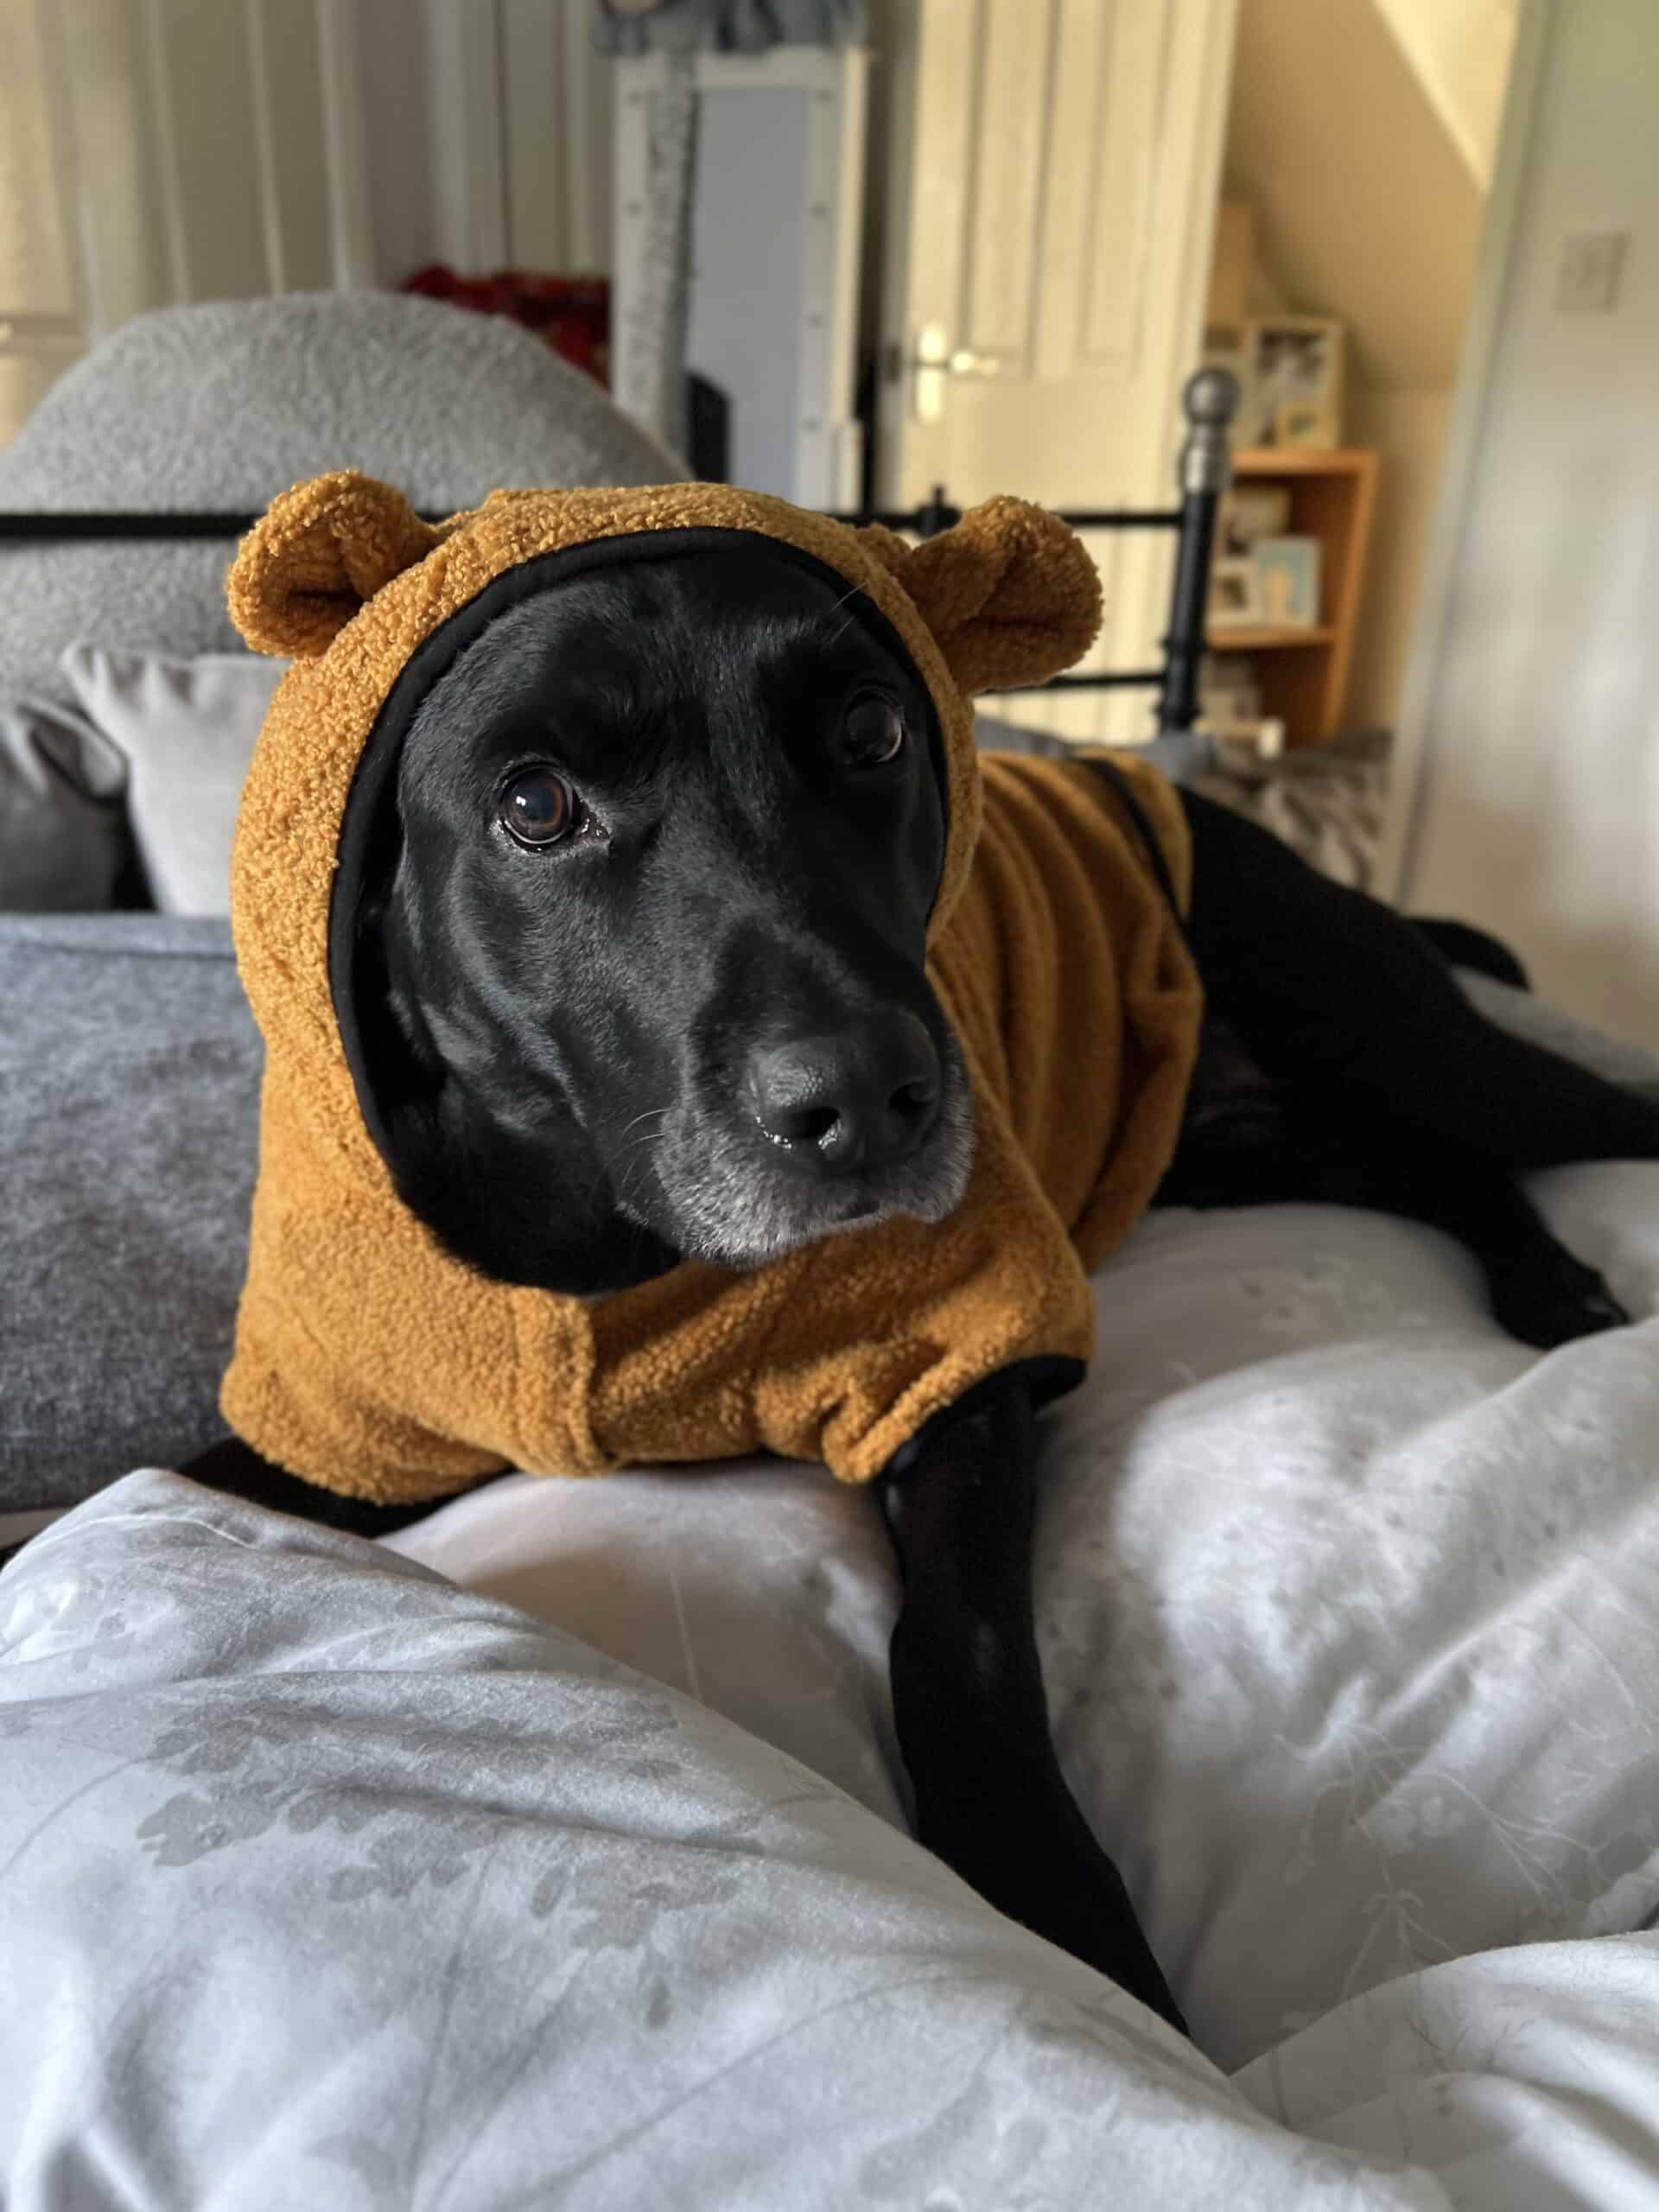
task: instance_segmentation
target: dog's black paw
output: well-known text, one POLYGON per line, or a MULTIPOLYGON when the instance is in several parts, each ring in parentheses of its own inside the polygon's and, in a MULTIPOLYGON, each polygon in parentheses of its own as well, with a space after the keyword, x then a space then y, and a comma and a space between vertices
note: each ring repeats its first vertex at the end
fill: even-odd
POLYGON ((1098 1844, 1051 1758, 1021 1769, 1016 1813, 988 1818, 982 1798, 968 1807, 953 1796, 940 1802, 921 1783, 916 1788, 918 1839, 998 1910, 1108 1977, 1186 2037, 1190 2031, 1143 1932, 1121 1872, 1098 1844))
POLYGON ((1614 1297, 1600 1274, 1558 1246, 1541 1254, 1492 1286, 1493 1312, 1503 1326, 1521 1342, 1545 1350, 1628 1324, 1630 1317, 1614 1297))

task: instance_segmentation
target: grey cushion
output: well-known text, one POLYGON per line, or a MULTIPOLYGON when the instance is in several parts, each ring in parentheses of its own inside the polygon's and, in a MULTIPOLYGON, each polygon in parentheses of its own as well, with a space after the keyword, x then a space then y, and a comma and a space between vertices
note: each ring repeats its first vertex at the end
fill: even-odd
POLYGON ((234 969, 226 924, 143 914, 64 917, 0 916, 0 1151, 6 1166, 0 1257, 3 1389, 0 1391, 0 1511, 74 1502, 137 1463, 180 1463, 223 1433, 215 1407, 243 1273, 256 1143, 259 1044, 234 969))
MULTIPOLYGON (((422 510, 446 512, 474 504, 497 485, 652 483, 683 476, 683 467, 617 410, 595 384, 518 326, 416 297, 361 292, 169 308, 127 324, 60 378, 0 456, 0 509, 98 508, 258 510, 290 483, 329 469, 354 466, 398 485, 422 510)), ((222 594, 231 543, 206 542, 0 548, 0 683, 68 696, 58 656, 77 639, 188 656, 235 648, 222 594)))
POLYGON ((78 644, 64 654, 62 665, 90 721, 124 755, 129 768, 126 804, 141 862, 156 908, 168 914, 227 915, 230 856, 241 789, 270 702, 288 664, 244 652, 188 659, 78 644))
POLYGON ((0 697, 0 910, 51 911, 107 908, 127 850, 120 796, 126 772, 124 759, 79 713, 50 700, 0 697))

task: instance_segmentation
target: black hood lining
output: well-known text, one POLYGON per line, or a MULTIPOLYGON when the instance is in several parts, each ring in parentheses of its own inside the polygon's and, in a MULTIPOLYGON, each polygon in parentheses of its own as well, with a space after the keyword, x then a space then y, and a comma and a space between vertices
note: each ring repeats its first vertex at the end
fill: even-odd
MULTIPOLYGON (((495 618, 578 575, 639 562, 687 556, 746 540, 842 590, 850 581, 832 565, 762 531, 704 526, 631 532, 588 541, 536 556, 501 573, 423 639, 402 668, 376 717, 353 772, 341 825, 328 918, 327 969, 333 1011, 365 1128, 383 1159, 390 1160, 389 1138, 368 1068, 368 1041, 359 1008, 359 918, 365 894, 379 861, 385 804, 393 790, 404 741, 426 696, 495 618)), ((861 588, 855 587, 857 613, 865 626, 915 678, 927 706, 930 759, 950 835, 950 794, 937 703, 910 651, 890 620, 861 588)))

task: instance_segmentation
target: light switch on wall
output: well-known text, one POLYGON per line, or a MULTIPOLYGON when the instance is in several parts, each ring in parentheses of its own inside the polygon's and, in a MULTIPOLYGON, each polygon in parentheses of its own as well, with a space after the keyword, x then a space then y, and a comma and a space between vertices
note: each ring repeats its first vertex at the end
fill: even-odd
POLYGON ((1573 234, 1565 240, 1555 298, 1558 311, 1568 313, 1607 313, 1616 306, 1630 234, 1625 232, 1573 234))

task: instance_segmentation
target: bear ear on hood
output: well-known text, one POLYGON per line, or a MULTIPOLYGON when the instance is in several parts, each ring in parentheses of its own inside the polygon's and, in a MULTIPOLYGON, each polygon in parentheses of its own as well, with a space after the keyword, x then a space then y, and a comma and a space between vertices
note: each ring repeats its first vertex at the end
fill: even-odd
POLYGON ((1091 645, 1099 629, 1103 605, 1097 569, 1077 534, 1052 513, 1022 499, 998 496, 972 509, 950 528, 913 546, 880 524, 859 531, 860 541, 899 582, 937 640, 953 678, 966 694, 1040 683, 1073 664, 1091 645))
POLYGON ((385 583, 429 553, 446 533, 418 518, 401 492, 359 472, 340 470, 298 484, 275 500, 240 546, 227 578, 227 598, 232 622, 252 650, 275 655, 311 658, 324 652, 338 632, 385 583))

